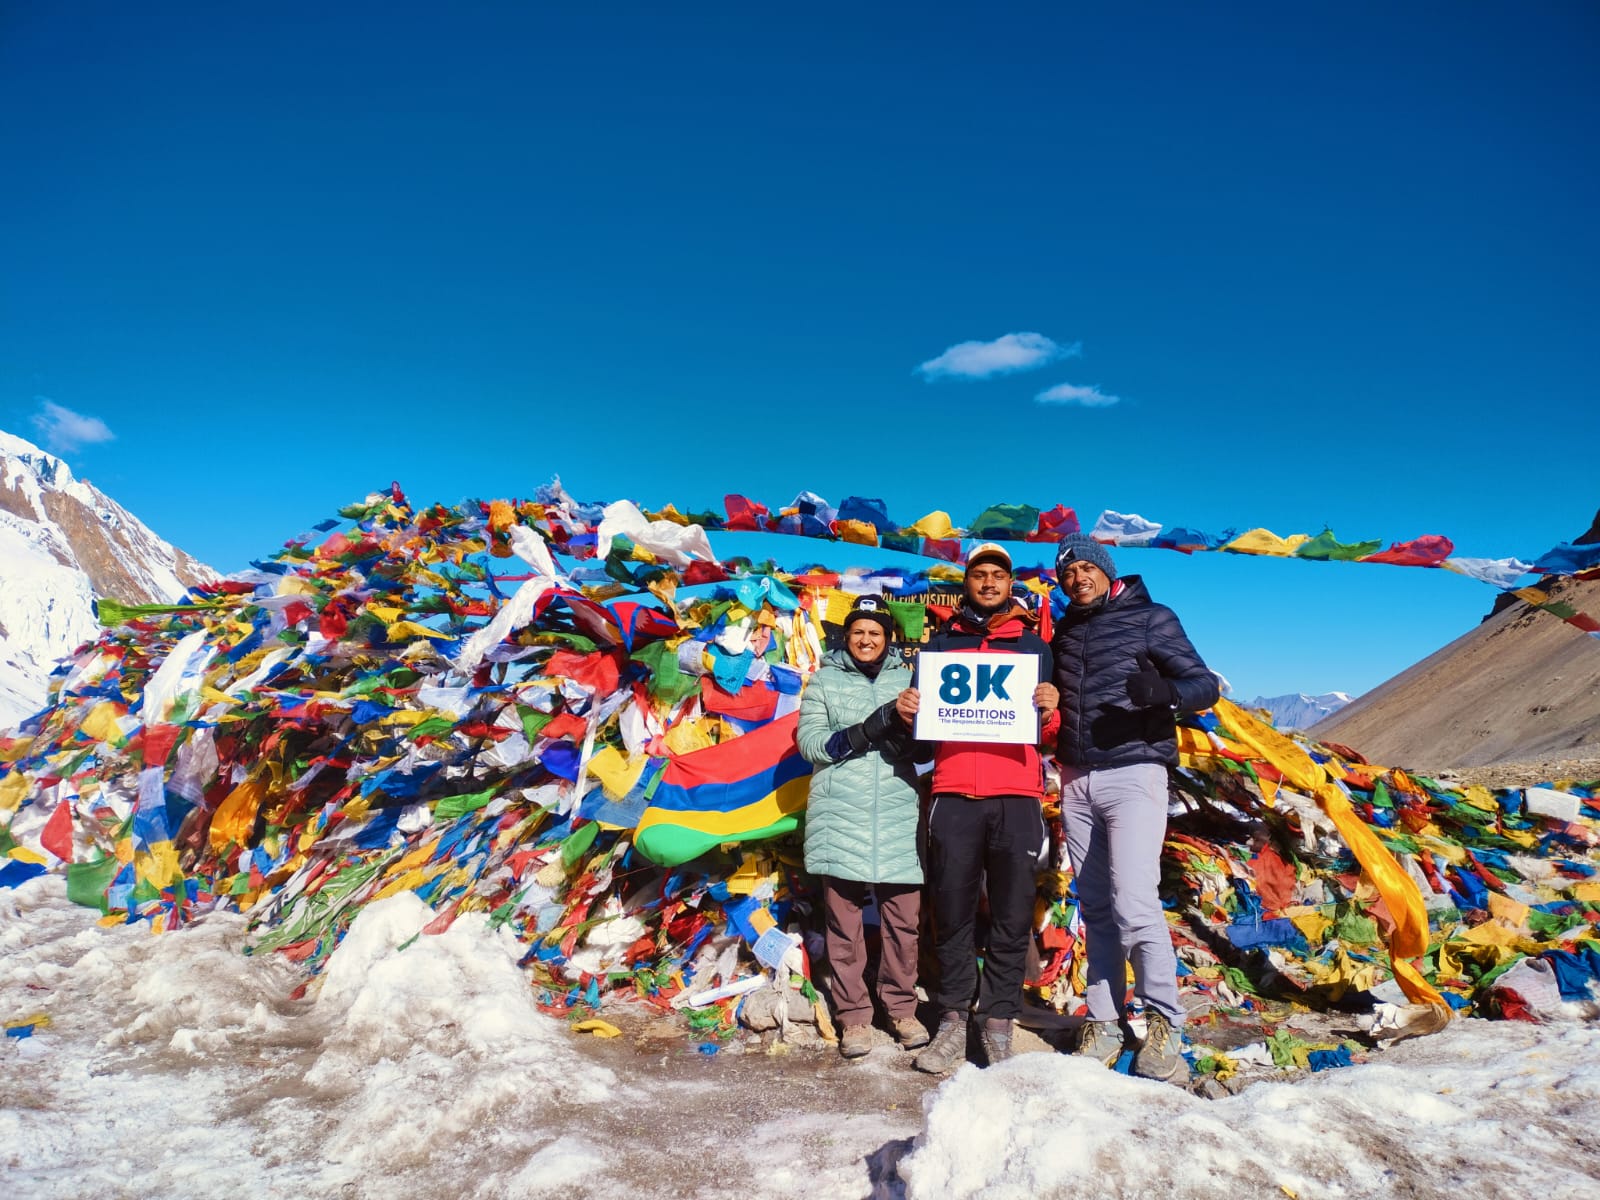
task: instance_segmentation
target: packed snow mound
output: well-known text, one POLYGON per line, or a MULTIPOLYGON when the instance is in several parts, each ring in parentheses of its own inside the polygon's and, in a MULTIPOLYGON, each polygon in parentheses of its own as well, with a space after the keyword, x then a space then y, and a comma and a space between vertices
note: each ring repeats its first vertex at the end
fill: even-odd
POLYGON ((926 1128, 898 1167, 910 1200, 1042 1200, 1162 1196, 1177 1200, 1290 1194, 1304 1200, 1432 1194, 1470 1168, 1474 1194, 1574 1197, 1594 1195, 1588 1118, 1600 1103, 1600 1027, 1571 1026, 1551 1031, 1514 1023, 1458 1022, 1434 1037, 1400 1047, 1379 1062, 1321 1074, 1296 1084, 1263 1084, 1214 1102, 1166 1085, 1109 1072, 1095 1062, 1062 1055, 1023 1055, 987 1071, 967 1066, 926 1100, 926 1128))
POLYGON ((510 931, 490 932, 485 914, 465 914, 443 932, 423 935, 437 914, 411 892, 372 902, 361 912, 328 963, 315 1004, 327 1026, 321 1053, 304 1082, 337 1105, 344 1116, 326 1148, 338 1158, 397 1167, 437 1165, 438 1156, 460 1156, 463 1174, 471 1170, 472 1142, 477 1131, 495 1127, 525 1096, 560 1105, 601 1103, 616 1084, 610 1071, 585 1063, 575 1052, 564 1026, 541 1015, 517 961, 522 951, 510 931))
POLYGON ((296 1000, 305 975, 280 954, 246 954, 245 918, 222 910, 190 925, 182 937, 154 938, 137 925, 95 926, 66 898, 59 878, 36 878, 0 891, 0 1010, 8 1022, 36 1013, 42 1023, 31 1037, 0 1043, 8 1089, 0 1089, 0 1139, 8 1154, 0 1174, 31 1197, 222 1191, 245 1195, 397 1194, 365 1186, 368 1179, 433 1181, 405 1194, 433 1194, 445 1178, 461 1196, 542 1195, 591 1171, 601 1149, 547 1129, 559 1112, 631 1096, 606 1069, 581 1059, 564 1027, 539 1015, 504 938, 485 931, 481 918, 463 917, 447 933, 415 937, 435 914, 410 893, 369 905, 331 961, 316 1000, 296 1000))
POLYGON ((1352 697, 1345 692, 1333 691, 1314 696, 1300 693, 1268 697, 1259 697, 1249 702, 1248 707, 1265 710, 1271 714, 1274 726, 1281 730, 1306 730, 1351 703, 1352 697))
POLYGON ((0 729, 9 728, 44 705, 46 681, 57 660, 99 633, 92 606, 96 597, 111 597, 128 602, 159 603, 176 601, 192 584, 216 579, 216 573, 161 539, 128 511, 87 482, 76 479, 66 462, 21 438, 0 430, 0 729))

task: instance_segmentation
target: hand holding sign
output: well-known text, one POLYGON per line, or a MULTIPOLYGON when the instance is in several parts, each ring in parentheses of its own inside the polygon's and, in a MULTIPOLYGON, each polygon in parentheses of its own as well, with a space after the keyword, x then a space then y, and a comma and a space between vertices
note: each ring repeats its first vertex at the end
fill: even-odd
POLYGON ((1047 716, 1056 710, 1059 705, 1059 691, 1053 683, 1041 682, 1034 688, 1033 701, 1035 708, 1039 710, 1042 716, 1047 716))
POLYGON ((922 705, 918 688, 902 692, 897 706, 903 715, 914 715, 918 740, 983 741, 1030 744, 1038 740, 1040 688, 1048 688, 1053 702, 1054 687, 1038 682, 1038 659, 1030 654, 996 654, 976 652, 923 652, 918 659, 919 683, 930 689, 930 702, 922 705))

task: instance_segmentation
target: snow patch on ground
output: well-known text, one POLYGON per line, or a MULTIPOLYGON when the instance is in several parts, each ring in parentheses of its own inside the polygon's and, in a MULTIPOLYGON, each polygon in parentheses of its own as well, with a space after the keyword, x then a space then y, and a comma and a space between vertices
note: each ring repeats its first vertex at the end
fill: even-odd
POLYGON ((361 1173, 428 1168, 454 1162, 464 1194, 500 1195, 503 1181, 488 1184, 480 1177, 493 1162, 528 1163, 511 1173, 562 1176, 574 1145, 547 1154, 537 1168, 532 1159, 549 1150, 551 1136, 528 1118, 571 1105, 597 1104, 607 1099, 617 1082, 611 1072, 581 1060, 564 1025, 537 1012, 526 976, 514 965, 523 950, 509 931, 489 932, 484 914, 463 915, 442 935, 419 935, 436 914, 412 893, 404 893, 366 906, 329 962, 315 1006, 328 1028, 316 1062, 304 1079, 340 1115, 339 1128, 322 1144, 323 1153, 361 1173))
POLYGON ((912 1200, 985 1196, 988 1200, 1160 1196, 1178 1199, 1291 1194, 1301 1199, 1448 1195, 1460 1189, 1481 1196, 1593 1197, 1600 1182, 1600 1030, 1590 1026, 1546 1027, 1464 1020, 1439 1035, 1402 1045, 1375 1062, 1294 1082, 1256 1085, 1227 1100, 1207 1101, 1165 1085, 1109 1073, 1097 1064, 1068 1056, 1028 1054, 987 1072, 966 1066, 927 1100, 926 1127, 898 1168, 912 1200))
POLYGON ((172 935, 152 936, 144 926, 99 927, 66 900, 60 879, 46 877, 0 893, 0 1017, 9 1022, 42 1013, 50 1019, 29 1038, 0 1045, 0 1195, 51 1198, 223 1192, 231 1196, 534 1196, 569 1189, 580 1162, 591 1172, 602 1151, 562 1127, 577 1111, 615 1096, 615 1077, 578 1056, 563 1025, 540 1015, 515 960, 515 942, 488 932, 481 917, 463 917, 443 935, 412 938, 435 915, 411 894, 370 905, 332 959, 320 996, 289 1000, 302 975, 278 955, 247 956, 244 918, 220 912, 172 935))

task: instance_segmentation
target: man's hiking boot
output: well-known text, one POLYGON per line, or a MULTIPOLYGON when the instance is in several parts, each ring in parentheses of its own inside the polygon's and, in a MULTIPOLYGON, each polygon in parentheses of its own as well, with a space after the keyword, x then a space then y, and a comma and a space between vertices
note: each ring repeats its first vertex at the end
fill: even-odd
POLYGON ((840 1054, 846 1059, 853 1059, 866 1056, 870 1052, 872 1042, 870 1025, 857 1025, 845 1027, 840 1038, 840 1054))
POLYGON ((984 1020, 979 1031, 980 1041, 989 1066, 997 1065, 1013 1056, 1013 1021, 1006 1019, 996 1019, 990 1018, 984 1020))
POLYGON ((929 1032, 915 1016, 909 1016, 893 1020, 892 1025, 894 1036, 902 1047, 909 1050, 920 1048, 927 1045, 930 1039, 929 1032))
POLYGON ((1093 1058, 1109 1068, 1114 1068, 1123 1051, 1124 1045, 1123 1033, 1119 1022, 1095 1020, 1085 1020, 1081 1028, 1076 1054, 1093 1058))
POLYGON ((967 1044, 967 1021, 965 1013, 953 1012, 944 1014, 930 1044, 915 1057, 913 1064, 918 1070, 933 1074, 945 1074, 965 1061, 967 1044))
POLYGON ((1165 1015, 1151 1010, 1147 1016, 1148 1036, 1136 1054, 1130 1071, 1134 1074, 1149 1079, 1181 1085, 1189 1079, 1191 1072, 1190 1066, 1181 1053, 1182 1036, 1165 1015))

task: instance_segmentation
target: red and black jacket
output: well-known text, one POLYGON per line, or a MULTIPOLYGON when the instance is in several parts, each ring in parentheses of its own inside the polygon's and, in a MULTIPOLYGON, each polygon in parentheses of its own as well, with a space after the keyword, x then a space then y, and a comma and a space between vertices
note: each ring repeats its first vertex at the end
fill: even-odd
MULTIPOLYGON (((981 742, 942 741, 935 744, 932 793, 978 797, 1009 795, 1043 796, 1043 772, 1038 748, 1030 745, 981 742)), ((1037 634, 1038 617, 1015 601, 1010 609, 984 618, 965 605, 931 636, 924 649, 937 652, 979 652, 1001 654, 1034 654, 1039 660, 1039 681, 1050 682, 1053 672, 1052 647, 1037 634)), ((1041 730, 1041 743, 1047 745, 1055 738, 1056 718, 1052 713, 1041 730)))

